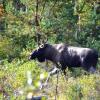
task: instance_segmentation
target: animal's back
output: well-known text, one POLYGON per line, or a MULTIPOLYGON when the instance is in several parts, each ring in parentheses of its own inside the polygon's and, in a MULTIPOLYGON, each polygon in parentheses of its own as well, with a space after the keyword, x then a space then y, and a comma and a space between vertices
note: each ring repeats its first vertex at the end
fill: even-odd
POLYGON ((75 67, 79 67, 84 66, 82 67, 86 66, 89 67, 87 66, 91 67, 89 66, 94 66, 95 67, 97 63, 98 59, 98 52, 97 51, 93 49, 80 47, 76 47, 64 45, 65 48, 63 49, 61 53, 61 57, 60 62, 61 60, 62 66, 66 67, 64 66, 75 67))
POLYGON ((54 44, 53 46, 60 54, 66 47, 67 49, 67 44, 61 43, 59 44, 54 44))

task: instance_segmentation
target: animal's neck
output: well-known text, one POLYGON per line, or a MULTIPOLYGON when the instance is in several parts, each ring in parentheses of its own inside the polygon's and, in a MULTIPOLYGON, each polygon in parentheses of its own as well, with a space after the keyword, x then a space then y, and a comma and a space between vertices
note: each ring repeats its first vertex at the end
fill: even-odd
POLYGON ((51 46, 47 48, 46 51, 46 56, 45 54, 46 59, 51 61, 55 63, 59 62, 59 54, 57 50, 52 46, 51 46))

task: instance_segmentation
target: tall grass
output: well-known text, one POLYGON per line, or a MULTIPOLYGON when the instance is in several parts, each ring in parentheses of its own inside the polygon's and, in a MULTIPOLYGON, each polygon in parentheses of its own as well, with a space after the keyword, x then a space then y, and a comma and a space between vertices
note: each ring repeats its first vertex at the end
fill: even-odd
POLYGON ((67 80, 65 80, 64 76, 61 75, 63 74, 59 74, 59 80, 58 84, 57 93, 56 92, 56 88, 57 82, 56 75, 52 76, 49 81, 46 87, 45 85, 40 91, 40 87, 43 82, 45 82, 46 78, 48 74, 41 68, 42 67, 35 62, 32 61, 23 63, 23 61, 18 60, 11 63, 10 63, 5 60, 0 63, 0 100, 8 99, 11 100, 25 100, 25 99, 28 95, 35 96, 45 95, 48 96, 48 100, 53 100, 55 99, 55 95, 57 95, 57 100, 99 100, 100 96, 99 94, 100 92, 100 73, 99 73, 84 75, 84 72, 81 70, 77 70, 73 73, 67 70, 67 80), (31 73, 32 74, 28 76, 30 77, 32 81, 31 84, 28 84, 27 72, 30 71, 31 73), (40 78, 40 74, 42 73, 42 75, 40 78), (75 74, 76 73, 78 74, 75 74))

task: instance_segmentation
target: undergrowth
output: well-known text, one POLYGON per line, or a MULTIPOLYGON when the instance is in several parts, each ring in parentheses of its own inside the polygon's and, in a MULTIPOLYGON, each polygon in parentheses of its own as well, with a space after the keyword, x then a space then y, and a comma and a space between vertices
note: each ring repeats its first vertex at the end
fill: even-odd
POLYGON ((73 73, 69 71, 67 71, 67 80, 65 80, 65 78, 60 72, 59 77, 58 84, 57 84, 56 75, 52 76, 49 81, 47 85, 41 89, 40 88, 42 83, 45 82, 46 79, 48 75, 48 73, 42 69, 40 65, 39 66, 36 62, 30 61, 26 61, 28 62, 23 63, 23 61, 18 60, 11 63, 10 63, 5 60, 5 61, 0 62, 0 100, 8 99, 11 100, 25 100, 25 99, 30 92, 32 96, 46 95, 48 98, 48 100, 53 100, 55 99, 55 95, 57 95, 57 100, 99 100, 100 96, 99 94, 100 92, 100 73, 98 72, 94 74, 90 74, 84 75, 84 72, 82 71, 76 71, 73 73), (78 74, 74 75, 76 74, 74 73, 80 73, 78 74), (29 74, 29 75, 26 74, 30 73, 29 74), (30 78, 28 79, 28 76, 30 78), (55 86, 58 86, 58 89, 57 87, 55 86), (56 89, 56 87, 57 88, 57 92, 56 89))

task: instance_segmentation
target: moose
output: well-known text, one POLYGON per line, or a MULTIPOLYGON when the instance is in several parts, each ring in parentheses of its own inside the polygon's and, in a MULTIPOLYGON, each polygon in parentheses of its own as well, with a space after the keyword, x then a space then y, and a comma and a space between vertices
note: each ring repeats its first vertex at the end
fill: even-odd
POLYGON ((53 45, 46 43, 42 45, 38 48, 39 49, 33 51, 29 58, 30 60, 35 59, 33 60, 37 59, 40 62, 45 62, 45 60, 48 60, 54 63, 56 66, 56 70, 54 69, 53 71, 52 69, 52 74, 57 72, 58 69, 61 69, 64 74, 66 75, 66 68, 70 69, 74 67, 77 68, 77 67, 81 67, 88 72, 90 72, 94 73, 96 71, 96 67, 98 60, 98 52, 94 49, 88 48, 78 47, 70 46, 66 44, 62 43, 58 44, 53 44, 53 45))

